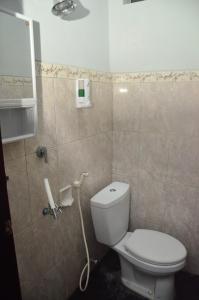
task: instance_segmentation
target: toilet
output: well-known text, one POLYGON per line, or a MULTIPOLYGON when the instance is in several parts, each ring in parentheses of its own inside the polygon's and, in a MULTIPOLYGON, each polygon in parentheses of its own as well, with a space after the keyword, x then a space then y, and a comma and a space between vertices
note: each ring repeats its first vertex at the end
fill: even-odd
POLYGON ((187 253, 186 249, 181 242, 167 234, 156 231, 144 229, 138 229, 133 232, 128 232, 130 205, 130 188, 128 184, 119 182, 114 182, 96 194, 91 200, 91 212, 97 241, 110 247, 118 253, 120 259, 121 269, 121 279, 124 285, 131 290, 148 299, 157 300, 173 300, 175 295, 174 282, 174 275, 185 266, 187 253))

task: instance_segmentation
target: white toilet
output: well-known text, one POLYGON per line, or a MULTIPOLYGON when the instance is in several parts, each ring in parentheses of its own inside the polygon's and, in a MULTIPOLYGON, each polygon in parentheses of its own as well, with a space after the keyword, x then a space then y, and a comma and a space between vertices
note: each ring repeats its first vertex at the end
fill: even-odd
POLYGON ((128 233, 130 198, 130 191, 128 183, 114 182, 95 195, 91 200, 91 211, 97 240, 115 250, 119 255, 121 266, 121 278, 124 285, 130 289, 149 299, 158 300, 174 300, 174 276, 176 272, 180 270, 185 266, 186 260, 187 252, 183 244, 174 238, 166 234, 150 230, 140 229, 128 233))

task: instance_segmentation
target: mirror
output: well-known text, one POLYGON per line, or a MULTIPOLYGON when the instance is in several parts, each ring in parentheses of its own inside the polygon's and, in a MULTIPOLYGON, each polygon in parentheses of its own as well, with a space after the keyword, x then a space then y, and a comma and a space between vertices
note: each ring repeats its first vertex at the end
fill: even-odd
POLYGON ((0 8, 0 123, 2 134, 2 139, 3 143, 7 143, 24 139, 34 136, 36 134, 37 122, 37 110, 36 87, 35 64, 33 29, 33 21, 18 13, 10 12, 0 8))
POLYGON ((32 22, 23 16, 16 13, 15 14, 4 11, 0 9, 0 101, 8 99, 10 100, 15 99, 30 99, 36 98, 35 92, 34 79, 35 65, 34 56, 32 26, 32 22))

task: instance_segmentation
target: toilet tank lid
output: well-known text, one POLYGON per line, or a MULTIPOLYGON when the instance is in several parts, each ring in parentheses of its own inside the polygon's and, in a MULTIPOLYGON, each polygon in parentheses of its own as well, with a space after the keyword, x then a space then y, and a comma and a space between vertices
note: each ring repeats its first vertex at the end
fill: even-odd
POLYGON ((120 182, 114 182, 112 183, 100 191, 93 197, 91 199, 91 207, 108 208, 115 205, 117 203, 124 199, 128 194, 129 192, 129 184, 120 182))

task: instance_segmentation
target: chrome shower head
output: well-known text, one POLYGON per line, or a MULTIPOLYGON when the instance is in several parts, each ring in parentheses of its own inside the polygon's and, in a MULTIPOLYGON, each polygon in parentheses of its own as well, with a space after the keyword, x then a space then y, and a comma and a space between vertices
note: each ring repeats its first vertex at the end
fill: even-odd
POLYGON ((72 0, 54 0, 54 4, 52 9, 52 13, 57 16, 66 16, 74 12, 76 8, 77 4, 72 0))

